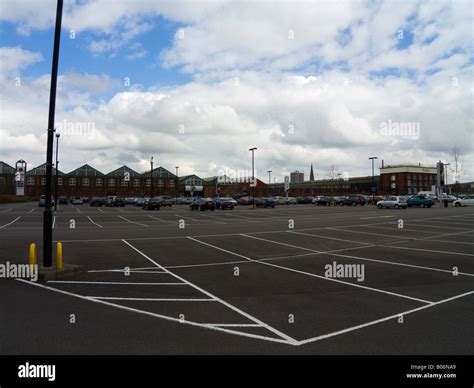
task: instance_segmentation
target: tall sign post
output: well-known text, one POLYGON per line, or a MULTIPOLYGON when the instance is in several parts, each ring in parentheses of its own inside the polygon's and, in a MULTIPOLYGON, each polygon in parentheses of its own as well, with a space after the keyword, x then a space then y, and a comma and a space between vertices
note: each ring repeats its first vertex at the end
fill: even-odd
POLYGON ((23 160, 19 160, 16 162, 15 169, 15 192, 16 196, 25 196, 25 183, 26 179, 27 163, 23 160))
POLYGON ((49 113, 47 135, 46 170, 45 201, 45 209, 43 215, 43 263, 44 267, 51 267, 52 265, 52 203, 52 176, 53 150, 55 115, 57 80, 60 40, 63 4, 63 0, 58 0, 57 5, 53 52, 51 78, 49 105, 49 113))

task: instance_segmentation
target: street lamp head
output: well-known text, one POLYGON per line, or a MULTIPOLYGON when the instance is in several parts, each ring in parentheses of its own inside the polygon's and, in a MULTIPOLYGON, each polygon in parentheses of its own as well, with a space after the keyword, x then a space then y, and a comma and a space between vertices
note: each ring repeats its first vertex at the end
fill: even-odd
POLYGON ((254 148, 250 148, 249 151, 252 151, 257 150, 257 147, 252 147, 254 148))
POLYGON ((59 138, 60 137, 60 133, 56 133, 55 137, 56 135, 56 138, 59 138))
POLYGON ((369 157, 368 159, 370 160, 377 159, 379 158, 377 157, 369 157))

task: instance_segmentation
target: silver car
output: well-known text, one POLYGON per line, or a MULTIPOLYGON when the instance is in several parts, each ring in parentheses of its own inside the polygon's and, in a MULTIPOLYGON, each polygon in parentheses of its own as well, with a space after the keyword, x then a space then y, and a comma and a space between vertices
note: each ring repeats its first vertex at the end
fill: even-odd
POLYGON ((401 196, 387 196, 382 200, 377 202, 377 207, 380 208, 393 208, 397 209, 401 208, 406 209, 407 205, 406 198, 401 196))
MULTIPOLYGON (((39 207, 45 207, 45 203, 46 197, 45 195, 41 195, 40 199, 39 200, 39 207)), ((55 204, 54 198, 51 198, 51 205, 54 206, 55 204)))

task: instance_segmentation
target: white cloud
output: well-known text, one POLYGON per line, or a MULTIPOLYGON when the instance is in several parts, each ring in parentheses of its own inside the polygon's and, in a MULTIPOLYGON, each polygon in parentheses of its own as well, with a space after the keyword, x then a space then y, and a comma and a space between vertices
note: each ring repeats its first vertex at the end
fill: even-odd
POLYGON ((0 47, 0 77, 10 76, 14 75, 15 76, 20 74, 21 70, 29 66, 34 63, 39 62, 43 60, 42 54, 38 52, 34 52, 22 49, 19 45, 16 47, 0 47))

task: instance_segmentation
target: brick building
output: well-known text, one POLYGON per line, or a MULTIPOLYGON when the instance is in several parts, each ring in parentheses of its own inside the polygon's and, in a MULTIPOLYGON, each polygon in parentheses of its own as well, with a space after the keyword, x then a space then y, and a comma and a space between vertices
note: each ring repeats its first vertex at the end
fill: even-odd
POLYGON ((397 195, 411 195, 416 194, 420 191, 431 191, 432 186, 436 185, 437 177, 437 172, 436 167, 426 166, 418 165, 401 165, 385 166, 380 169, 381 190, 385 192, 397 195))
MULTIPOLYGON (((213 197, 218 193, 222 196, 251 195, 254 190, 250 185, 249 179, 233 180, 224 176, 216 177, 202 178, 194 174, 179 177, 163 167, 159 167, 153 170, 153 176, 147 171, 140 173, 124 165, 106 174, 85 163, 84 165, 68 173, 58 171, 58 182, 59 194, 69 197, 77 195, 90 197, 95 196, 117 195, 126 197, 139 196, 150 196, 153 182, 153 195, 187 196, 196 195, 208 197, 213 197)), ((436 167, 429 167, 418 165, 381 166, 380 175, 374 178, 378 188, 377 193, 381 195, 390 194, 415 194, 419 191, 431 190, 431 186, 436 184, 436 167)), ((326 179, 290 184, 289 196, 345 195, 353 193, 371 194, 372 176, 343 179, 326 179)), ((45 164, 43 164, 26 172, 26 197, 37 198, 44 194, 46 179, 45 175, 46 171, 45 164)), ((15 169, 4 162, 0 162, 0 194, 14 194, 15 183, 14 178, 15 169)), ((283 183, 269 185, 258 179, 255 189, 255 196, 277 195, 286 196, 283 183)), ((55 177, 56 171, 53 167, 53 194, 55 189, 55 177)))
POLYGON ((15 168, 3 162, 0 162, 0 193, 15 195, 15 168))

